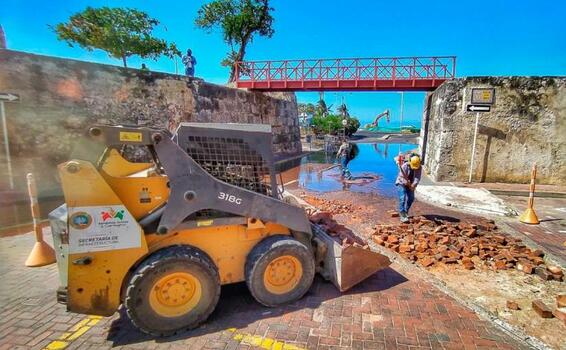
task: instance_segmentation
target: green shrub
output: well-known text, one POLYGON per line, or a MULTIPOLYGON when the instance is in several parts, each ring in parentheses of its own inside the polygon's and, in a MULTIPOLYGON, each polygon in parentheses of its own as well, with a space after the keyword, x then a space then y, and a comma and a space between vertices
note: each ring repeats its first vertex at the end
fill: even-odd
MULTIPOLYGON (((320 115, 316 115, 312 120, 312 127, 315 134, 322 134, 341 135, 344 131, 344 127, 342 124, 342 117, 338 115, 333 115, 331 114, 324 117, 320 115)), ((360 126, 360 123, 358 119, 354 117, 347 117, 347 123, 345 132, 347 136, 350 136, 356 132, 360 126)))

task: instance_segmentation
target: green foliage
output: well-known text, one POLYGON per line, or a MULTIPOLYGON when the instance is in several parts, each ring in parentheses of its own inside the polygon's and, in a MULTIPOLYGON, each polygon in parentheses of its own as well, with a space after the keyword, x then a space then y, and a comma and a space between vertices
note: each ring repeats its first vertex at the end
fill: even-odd
POLYGON ((299 113, 306 113, 312 115, 314 115, 316 111, 316 108, 314 104, 310 103, 304 104, 306 103, 298 103, 298 109, 299 113))
POLYGON ((358 130, 360 126, 360 122, 357 118, 353 117, 348 117, 347 120, 346 131, 346 135, 349 136, 353 135, 358 130))
POLYGON ((269 38, 273 35, 274 31, 272 27, 273 23, 273 18, 270 12, 274 10, 269 5, 269 0, 213 0, 212 2, 205 4, 198 10, 198 14, 195 22, 196 26, 209 32, 217 28, 221 29, 224 41, 230 46, 230 51, 222 62, 222 65, 231 67, 229 82, 235 81, 235 72, 236 62, 244 60, 247 45, 253 41, 254 35, 264 36, 269 38))
POLYGON ((324 100, 322 99, 321 99, 317 102, 315 114, 319 115, 320 116, 324 116, 328 115, 332 113, 331 108, 331 106, 327 106, 324 100))
POLYGON ((349 112, 347 107, 346 104, 342 103, 337 109, 338 114, 344 118, 349 117, 349 112))
POLYGON ((134 55, 138 55, 143 58, 156 59, 161 55, 172 57, 181 53, 173 43, 169 44, 164 40, 153 37, 152 30, 160 23, 144 12, 133 9, 104 7, 98 8, 87 7, 83 12, 72 15, 67 23, 60 23, 51 28, 57 35, 58 39, 66 42, 72 47, 75 43, 86 50, 100 49, 106 51, 111 57, 121 58, 125 67, 127 67, 127 58, 134 55))
MULTIPOLYGON (((319 134, 326 134, 339 135, 344 132, 344 127, 342 124, 343 116, 331 114, 325 117, 318 115, 315 116, 312 121, 312 126, 314 133, 319 134)), ((353 134, 359 129, 360 123, 358 119, 354 117, 348 117, 345 132, 347 136, 351 136, 353 134)))

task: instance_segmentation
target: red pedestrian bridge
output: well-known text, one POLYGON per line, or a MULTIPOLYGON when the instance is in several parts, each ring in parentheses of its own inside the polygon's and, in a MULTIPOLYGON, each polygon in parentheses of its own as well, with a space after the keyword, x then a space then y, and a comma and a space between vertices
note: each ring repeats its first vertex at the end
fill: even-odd
POLYGON ((244 61, 236 63, 236 84, 238 88, 263 91, 433 91, 445 81, 455 77, 456 57, 452 56, 440 57, 402 57, 380 58, 326 59, 265 61, 244 61))

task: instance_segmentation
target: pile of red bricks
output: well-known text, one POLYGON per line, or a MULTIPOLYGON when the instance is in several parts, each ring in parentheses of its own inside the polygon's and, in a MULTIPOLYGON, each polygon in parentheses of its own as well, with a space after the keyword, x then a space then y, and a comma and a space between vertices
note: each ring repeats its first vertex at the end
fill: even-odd
POLYGON ((483 224, 459 223, 452 223, 437 219, 431 220, 421 216, 412 218, 408 224, 378 225, 372 239, 378 244, 384 246, 397 252, 404 257, 427 267, 440 263, 459 265, 466 269, 470 270, 480 266, 500 270, 515 268, 527 274, 535 273, 545 280, 564 280, 563 271, 558 267, 545 265, 543 252, 539 250, 531 250, 519 239, 500 233, 493 221, 487 221, 483 224))
POLYGON ((309 196, 304 196, 303 199, 310 204, 315 207, 323 211, 333 213, 331 214, 353 213, 354 211, 363 209, 362 207, 354 206, 354 205, 326 199, 309 196))
POLYGON ((335 240, 340 243, 344 247, 351 245, 361 247, 365 249, 369 249, 367 242, 353 233, 353 231, 335 221, 332 216, 332 213, 323 211, 311 215, 309 219, 313 223, 317 224, 327 233, 335 240))

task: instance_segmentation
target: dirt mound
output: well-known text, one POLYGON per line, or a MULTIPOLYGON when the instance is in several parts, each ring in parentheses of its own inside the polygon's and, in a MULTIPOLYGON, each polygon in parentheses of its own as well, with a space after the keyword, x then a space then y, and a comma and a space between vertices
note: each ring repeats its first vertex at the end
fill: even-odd
POLYGON ((322 211, 329 212, 331 215, 347 213, 352 213, 358 210, 364 209, 362 207, 351 204, 333 200, 328 200, 323 198, 319 198, 311 196, 302 196, 303 200, 322 211))

